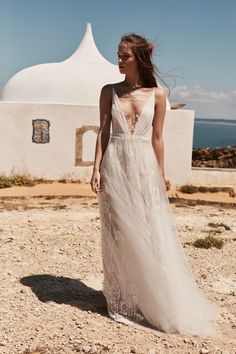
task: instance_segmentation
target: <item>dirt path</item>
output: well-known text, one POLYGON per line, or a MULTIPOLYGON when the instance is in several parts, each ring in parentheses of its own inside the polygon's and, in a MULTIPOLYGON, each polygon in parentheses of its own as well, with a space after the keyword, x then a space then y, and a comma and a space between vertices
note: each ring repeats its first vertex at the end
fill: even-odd
MULTIPOLYGON (((32 187, 18 187, 14 186, 9 188, 0 189, 0 197, 24 197, 51 196, 81 196, 96 197, 96 194, 92 191, 89 182, 73 183, 60 183, 55 181, 51 183, 41 183, 36 185, 32 187)), ((229 193, 222 192, 212 193, 209 192, 205 193, 191 193, 193 194, 182 193, 178 191, 173 187, 167 192, 167 193, 170 198, 183 198, 187 200, 198 200, 216 202, 223 203, 227 203, 236 204, 236 197, 229 196, 229 193)), ((236 186, 232 186, 235 191, 236 193, 236 186)))
POLYGON ((236 209, 225 208, 221 206, 178 206, 171 204, 175 221, 180 234, 181 241, 198 283, 209 299, 219 307, 221 315, 218 325, 222 335, 217 339, 201 338, 194 336, 170 335, 157 331, 153 333, 119 324, 108 317, 105 300, 101 291, 103 279, 100 240, 100 225, 97 201, 96 197, 67 198, 33 197, 2 199, 0 205, 0 264, 1 270, 0 309, 1 313, 0 332, 0 353, 16 354, 33 352, 54 354, 65 353, 104 353, 123 354, 127 353, 146 354, 176 354, 199 353, 232 354, 236 352, 235 334, 236 330, 236 269, 235 265, 236 245, 236 209), (223 249, 199 249, 192 246, 191 242, 196 238, 206 236, 212 228, 208 226, 209 221, 225 224, 231 228, 227 232, 224 227, 216 228, 220 232, 216 235, 225 241, 223 249))

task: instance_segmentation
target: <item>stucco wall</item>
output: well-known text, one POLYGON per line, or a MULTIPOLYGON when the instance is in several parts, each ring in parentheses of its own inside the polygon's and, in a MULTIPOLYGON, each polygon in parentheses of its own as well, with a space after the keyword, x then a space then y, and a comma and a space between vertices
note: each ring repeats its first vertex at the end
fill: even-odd
MULTIPOLYGON (((0 173, 4 173, 8 175, 15 171, 28 172, 35 176, 50 179, 58 179, 70 175, 78 178, 90 180, 93 166, 92 163, 94 157, 96 137, 96 130, 99 126, 99 107, 56 104, 24 103, 0 102, 0 121, 1 125, 0 136, 0 173), (50 121, 50 142, 43 144, 32 143, 32 119, 46 119, 50 121), (89 131, 83 135, 82 140, 83 151, 81 160, 85 161, 82 166, 78 166, 78 155, 76 159, 76 147, 78 152, 78 134, 76 140, 76 132, 81 127, 80 131, 86 130, 86 126, 90 126, 94 127, 95 131, 89 131)), ((164 127, 164 145, 165 168, 166 178, 170 180, 172 184, 183 184, 189 182, 191 170, 192 148, 194 116, 194 111, 188 110, 173 110, 167 112, 164 127)))
POLYGON ((236 169, 222 168, 214 168, 192 167, 191 174, 190 183, 195 185, 206 186, 236 186, 236 169))

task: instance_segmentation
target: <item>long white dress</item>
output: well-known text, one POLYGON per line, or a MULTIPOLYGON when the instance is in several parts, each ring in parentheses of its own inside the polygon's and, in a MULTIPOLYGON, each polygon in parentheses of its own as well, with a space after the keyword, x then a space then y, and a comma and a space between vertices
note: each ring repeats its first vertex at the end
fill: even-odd
POLYGON ((102 257, 104 278, 103 283, 103 293, 106 299, 109 316, 119 322, 166 332, 203 336, 214 336, 218 335, 215 322, 219 316, 218 309, 209 302, 202 291, 197 285, 184 253, 177 229, 174 223, 164 181, 160 173, 160 168, 151 142, 152 124, 154 114, 155 98, 154 90, 148 98, 131 133, 121 102, 114 88, 112 88, 112 132, 100 166, 101 182, 101 191, 98 197, 100 216, 102 257))

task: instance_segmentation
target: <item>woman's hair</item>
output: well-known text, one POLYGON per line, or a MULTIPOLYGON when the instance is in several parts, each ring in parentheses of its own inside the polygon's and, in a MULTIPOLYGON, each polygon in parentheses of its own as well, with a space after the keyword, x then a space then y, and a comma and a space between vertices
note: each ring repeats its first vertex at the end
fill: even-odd
POLYGON ((146 87, 158 87, 158 85, 155 76, 162 82, 167 86, 164 81, 160 78, 158 69, 152 61, 152 57, 155 46, 149 41, 145 38, 135 33, 126 34, 121 37, 120 43, 123 42, 130 44, 132 50, 138 62, 139 77, 142 83, 146 87))

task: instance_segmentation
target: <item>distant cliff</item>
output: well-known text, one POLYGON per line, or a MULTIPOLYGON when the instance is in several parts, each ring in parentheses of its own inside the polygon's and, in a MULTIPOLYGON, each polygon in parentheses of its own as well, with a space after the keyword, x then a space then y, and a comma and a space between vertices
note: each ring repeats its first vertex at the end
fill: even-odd
POLYGON ((207 167, 230 168, 236 168, 236 145, 230 147, 214 148, 193 148, 192 153, 192 166, 195 167, 207 167))

